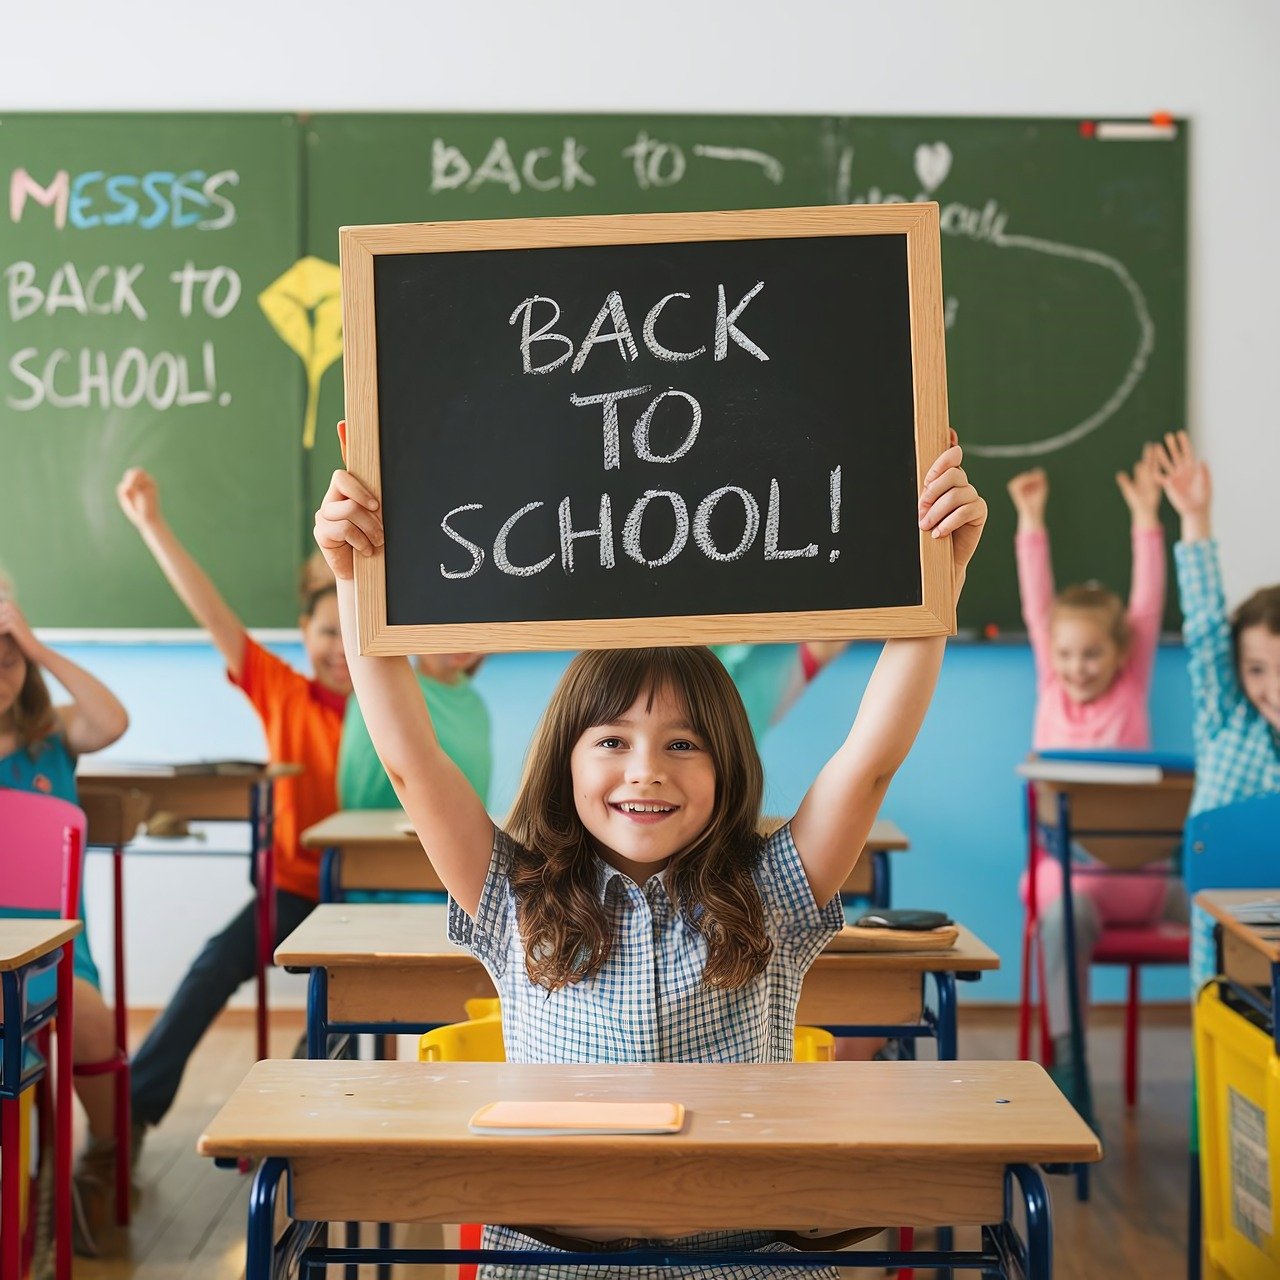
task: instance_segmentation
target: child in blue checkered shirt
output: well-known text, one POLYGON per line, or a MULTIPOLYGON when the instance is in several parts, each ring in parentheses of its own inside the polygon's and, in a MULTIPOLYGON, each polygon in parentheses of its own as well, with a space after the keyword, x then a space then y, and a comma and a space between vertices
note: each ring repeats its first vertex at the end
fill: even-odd
MULTIPOLYGON (((863 845, 891 779, 915 739, 936 686, 945 644, 941 636, 887 641, 846 741, 819 773, 792 821, 764 840, 759 833, 763 774, 743 703, 724 667, 707 648, 596 650, 573 659, 544 714, 506 830, 496 829, 477 795, 440 747, 406 659, 362 656, 356 641, 353 556, 374 554, 384 540, 377 500, 356 477, 339 470, 316 517, 316 539, 337 577, 344 635, 355 691, 382 763, 450 895, 450 936, 482 960, 501 996, 506 1057, 514 1062, 779 1062, 791 1059, 795 1014, 804 973, 843 922, 838 892, 863 845)), ((958 593, 986 520, 986 505, 969 482, 954 443, 929 469, 919 500, 920 527, 950 542, 958 593)), ((775 1252, 784 1245, 773 1232, 704 1233, 670 1242, 681 1249, 735 1248, 775 1252)), ((491 1267, 485 1276, 613 1276, 609 1268, 574 1269, 552 1265, 534 1269, 491 1267)), ((534 1239, 505 1226, 486 1234, 489 1247, 536 1247, 534 1239)), ((625 1225, 569 1241, 577 1248, 628 1235, 625 1225)), ((765 1262, 731 1272, 752 1279, 790 1274, 765 1262)), ((661 1267, 617 1275, 674 1276, 661 1267)))
POLYGON ((1191 805, 1192 814, 1280 790, 1280 584, 1257 590, 1228 616, 1215 541, 1210 530, 1211 478, 1207 464, 1196 456, 1186 432, 1168 435, 1158 454, 1163 490, 1181 518, 1181 539, 1174 548, 1195 714, 1196 783, 1191 805))

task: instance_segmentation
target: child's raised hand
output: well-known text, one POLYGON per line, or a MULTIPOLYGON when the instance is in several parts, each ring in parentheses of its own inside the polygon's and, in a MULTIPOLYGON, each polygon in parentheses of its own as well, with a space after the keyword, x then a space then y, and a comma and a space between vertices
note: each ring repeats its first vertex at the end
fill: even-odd
POLYGON ((1008 483, 1007 490, 1015 506, 1021 529, 1038 529, 1043 527, 1049 491, 1048 476, 1042 468, 1035 468, 1015 475, 1008 483))
POLYGON ((153 477, 142 468, 135 467, 127 470, 116 488, 116 494, 122 510, 126 516, 137 528, 142 529, 155 522, 160 516, 160 504, 158 486, 153 477))
POLYGON ((1209 537, 1209 522, 1212 493, 1211 477, 1207 463, 1196 456, 1186 431, 1166 434, 1164 443, 1155 445, 1155 459, 1161 485, 1166 496, 1182 519, 1184 541, 1194 541, 1209 537))
POLYGON ((28 661, 39 661, 43 652, 43 647, 35 635, 16 602, 3 597, 0 601, 0 636, 9 636, 28 661))
POLYGON ((935 538, 951 537, 953 563, 957 571, 957 589, 963 580, 964 572, 978 545, 988 514, 987 505, 970 482, 962 466, 963 454, 952 431, 952 445, 939 456, 927 473, 919 501, 919 525, 935 538))
POLYGON ((1159 528, 1158 514, 1161 495, 1161 485, 1159 463, 1160 446, 1149 443, 1144 445, 1142 455, 1133 468, 1132 476, 1122 470, 1116 474, 1116 483, 1130 511, 1134 527, 1159 528))
POLYGON ((315 517, 314 538, 337 579, 352 579, 354 572, 354 553, 371 556, 383 542, 383 530, 378 501, 365 485, 348 471, 338 470, 333 473, 329 488, 315 517))

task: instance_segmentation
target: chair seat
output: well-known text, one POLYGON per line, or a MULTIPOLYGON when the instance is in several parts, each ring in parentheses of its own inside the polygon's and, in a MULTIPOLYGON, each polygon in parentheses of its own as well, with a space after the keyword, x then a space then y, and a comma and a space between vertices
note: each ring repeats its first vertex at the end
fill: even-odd
POLYGON ((1190 931, 1186 925, 1163 923, 1155 926, 1127 926, 1109 927, 1103 930, 1092 957, 1094 964, 1184 965, 1188 963, 1190 946, 1190 931))

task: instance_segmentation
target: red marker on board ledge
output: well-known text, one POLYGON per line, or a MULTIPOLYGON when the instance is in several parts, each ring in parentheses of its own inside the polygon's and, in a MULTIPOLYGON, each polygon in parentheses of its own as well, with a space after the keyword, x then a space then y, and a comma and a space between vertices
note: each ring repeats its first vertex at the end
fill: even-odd
POLYGON ((1178 135, 1178 127, 1171 112, 1162 111, 1153 113, 1148 121, 1106 121, 1084 120, 1078 126, 1078 131, 1083 138, 1101 141, 1173 141, 1178 135))

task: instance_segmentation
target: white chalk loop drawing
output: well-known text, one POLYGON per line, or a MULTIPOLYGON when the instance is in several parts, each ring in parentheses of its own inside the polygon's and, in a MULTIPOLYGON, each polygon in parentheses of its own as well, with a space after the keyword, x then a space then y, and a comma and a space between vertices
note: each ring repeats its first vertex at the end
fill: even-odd
MULTIPOLYGON (((1121 286, 1133 312, 1138 336, 1120 380, 1097 406, 1082 418, 1038 440, 1001 444, 965 441, 966 451, 971 455, 996 458, 1040 457, 1067 448, 1100 428, 1120 409, 1142 378, 1155 345, 1155 326, 1142 290, 1126 267, 1112 256, 1093 249, 1006 231, 1008 217, 992 199, 980 209, 957 202, 943 202, 936 193, 952 171, 953 153, 944 141, 916 146, 913 158, 914 177, 920 188, 916 195, 898 194, 873 187, 859 194, 853 191, 854 147, 844 146, 837 161, 837 199, 842 203, 897 203, 909 200, 939 199, 941 233, 981 242, 1001 251, 1021 251, 1079 263, 1106 272, 1121 286)), ((950 330, 956 322, 960 302, 952 295, 945 298, 945 323, 950 330)))

